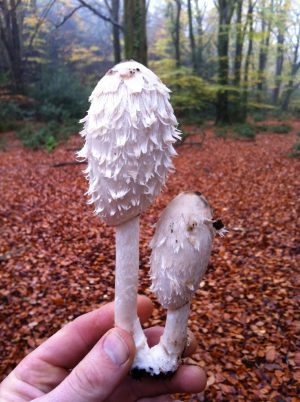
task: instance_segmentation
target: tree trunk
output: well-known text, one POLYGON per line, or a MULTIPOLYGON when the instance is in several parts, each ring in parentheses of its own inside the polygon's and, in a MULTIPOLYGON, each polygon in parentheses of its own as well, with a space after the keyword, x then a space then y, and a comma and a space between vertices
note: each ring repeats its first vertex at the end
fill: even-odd
POLYGON ((234 76, 233 83, 237 91, 234 94, 234 112, 232 115, 232 120, 239 123, 244 122, 244 118, 243 107, 241 100, 242 100, 242 93, 240 92, 241 88, 241 71, 242 61, 243 39, 244 37, 242 27, 242 12, 243 0, 237 0, 237 4, 236 15, 237 13, 236 22, 236 32, 235 55, 233 72, 234 76))
POLYGON ((242 59, 243 41, 242 20, 242 7, 243 1, 241 0, 237 0, 237 7, 236 34, 235 54, 234 67, 234 85, 238 88, 240 87, 241 79, 241 69, 242 59))
POLYGON ((282 109, 287 112, 289 105, 292 94, 296 88, 300 85, 299 83, 295 85, 294 82, 296 76, 300 68, 300 61, 298 61, 300 45, 300 26, 299 22, 300 13, 297 15, 298 19, 298 30, 296 40, 295 49, 294 47, 292 66, 291 64, 290 78, 287 87, 284 92, 283 96, 282 105, 282 109))
POLYGON ((247 55, 246 54, 244 73, 244 78, 242 98, 242 117, 244 122, 245 122, 247 118, 248 108, 248 102, 249 80, 249 70, 251 57, 253 49, 253 37, 254 33, 253 22, 253 14, 254 6, 252 0, 249 0, 247 18, 247 22, 249 26, 249 37, 247 55))
POLYGON ((12 9, 11 13, 12 31, 13 54, 12 67, 13 72, 15 80, 15 87, 17 92, 23 93, 24 89, 23 75, 21 45, 21 40, 20 35, 17 15, 16 10, 16 5, 15 0, 11 0, 11 5, 12 9))
POLYGON ((197 69, 197 73, 200 75, 204 73, 203 52, 203 23, 204 15, 203 10, 200 9, 198 0, 195 1, 196 8, 196 12, 197 32, 197 37, 198 35, 197 42, 196 61, 197 69))
POLYGON ((228 92, 227 87, 229 83, 229 62, 228 57, 229 43, 230 23, 234 9, 235 1, 231 0, 218 0, 219 23, 218 34, 218 65, 219 69, 218 74, 218 82, 221 87, 219 91, 217 96, 216 115, 216 124, 227 124, 231 122, 231 119, 229 115, 228 92))
POLYGON ((273 93, 273 102, 276 106, 277 105, 282 81, 281 74, 282 74, 284 57, 284 31, 280 26, 279 31, 277 37, 276 61, 275 80, 275 87, 273 93))
POLYGON ((283 97, 282 105, 282 109, 283 111, 287 111, 288 109, 291 97, 292 94, 294 90, 294 83, 293 79, 290 79, 288 83, 287 87, 285 90, 283 97))
MULTIPOLYGON (((266 69, 268 56, 272 24, 270 16, 266 17, 266 5, 265 1, 262 2, 261 25, 261 33, 262 37, 260 43, 259 55, 258 66, 258 76, 257 91, 258 91, 257 95, 258 101, 262 101, 262 93, 264 89, 266 80, 265 77, 265 71, 266 69), (268 18, 268 21, 265 20, 268 18)), ((270 4, 270 13, 273 13, 273 0, 272 0, 270 4)))
POLYGON ((195 38, 194 35, 193 24, 192 9, 191 0, 188 0, 188 4, 187 2, 188 8, 188 12, 189 30, 189 34, 191 51, 191 55, 193 71, 195 73, 197 73, 198 69, 197 63, 196 52, 195 38))
POLYGON ((181 5, 181 0, 175 0, 176 4, 176 14, 174 32, 174 40, 175 52, 176 68, 179 68, 181 65, 180 43, 180 25, 181 5))
MULTIPOLYGON (((114 56, 114 60, 115 64, 118 64, 121 60, 121 55, 120 34, 120 28, 115 25, 112 25, 113 42, 114 56)), ((113 21, 117 22, 119 25, 119 22, 120 0, 112 0, 111 5, 111 13, 113 21)))
POLYGON ((1 23, 1 39, 5 47, 7 54, 9 62, 11 74, 13 79, 13 84, 14 90, 18 93, 24 93, 24 81, 22 63, 22 55, 21 36, 19 26, 18 13, 19 11, 18 6, 21 5, 14 0, 2 2, 2 7, 4 26, 1 23))
POLYGON ((129 60, 133 59, 147 66, 147 46, 146 23, 146 7, 145 0, 124 0, 124 29, 125 51, 125 58, 129 60))

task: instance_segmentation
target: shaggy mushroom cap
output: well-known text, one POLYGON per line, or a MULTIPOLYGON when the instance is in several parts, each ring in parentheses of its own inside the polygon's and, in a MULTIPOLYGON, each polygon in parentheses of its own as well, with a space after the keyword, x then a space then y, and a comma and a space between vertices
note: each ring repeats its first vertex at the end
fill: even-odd
POLYGON ((193 295, 197 289, 208 265, 213 237, 215 232, 213 226, 211 209, 205 197, 198 193, 189 192, 180 194, 171 201, 163 212, 157 224, 154 236, 151 243, 152 250, 151 259, 151 268, 150 272, 152 280, 151 290, 155 293, 163 307, 170 309, 177 309, 191 301, 193 295))
POLYGON ((87 116, 82 120, 84 127, 81 134, 85 139, 85 145, 78 155, 88 160, 88 166, 85 172, 89 180, 89 190, 90 202, 95 204, 95 211, 108 225, 118 225, 127 221, 138 215, 149 206, 160 192, 166 180, 167 174, 173 167, 171 159, 176 153, 172 145, 179 138, 179 133, 176 128, 177 124, 169 98, 169 90, 154 73, 141 64, 134 61, 128 61, 119 64, 109 70, 106 74, 98 83, 91 95, 90 100, 91 104, 87 116))

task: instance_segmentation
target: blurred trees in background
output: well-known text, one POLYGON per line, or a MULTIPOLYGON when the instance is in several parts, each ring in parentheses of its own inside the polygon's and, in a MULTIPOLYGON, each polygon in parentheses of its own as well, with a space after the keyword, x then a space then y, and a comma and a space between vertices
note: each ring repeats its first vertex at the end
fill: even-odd
MULTIPOLYGON (((236 4, 237 6, 236 43, 239 41, 239 33, 241 29, 241 20, 238 25, 239 11, 238 3, 242 3, 238 0, 218 0, 216 3, 219 18, 218 27, 217 49, 218 51, 218 80, 220 87, 217 96, 216 121, 218 123, 229 123, 230 121, 228 99, 229 71, 229 51, 230 29, 230 24, 236 4)), ((238 59, 237 48, 236 50, 236 59, 239 60, 239 68, 235 71, 236 75, 233 80, 240 74, 241 60, 240 58, 238 59)))
POLYGON ((204 118, 213 118, 219 124, 239 122, 245 122, 249 113, 262 114, 269 111, 289 110, 300 114, 300 11, 300 0, 210 0, 167 0, 163 1, 123 0, 0 0, 0 103, 13 98, 17 103, 26 98, 32 101, 27 108, 27 118, 32 113, 38 119, 64 120, 84 113, 88 92, 109 67, 121 60, 133 58, 146 64, 160 74, 173 91, 172 101, 177 115, 190 121, 199 121, 204 118), (74 106, 74 113, 65 110, 64 101, 74 106), (59 77, 69 77, 67 89, 59 77), (52 86, 56 91, 50 95, 48 90, 52 86), (68 88, 73 101, 67 94, 68 88))

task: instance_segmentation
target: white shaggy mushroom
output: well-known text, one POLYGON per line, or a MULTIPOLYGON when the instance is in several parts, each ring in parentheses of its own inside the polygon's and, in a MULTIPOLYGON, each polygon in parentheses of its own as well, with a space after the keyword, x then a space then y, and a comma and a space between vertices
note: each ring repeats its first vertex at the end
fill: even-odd
POLYGON ((178 195, 170 202, 163 212, 157 224, 154 236, 151 243, 152 250, 151 259, 151 268, 150 272, 152 280, 151 288, 164 308, 168 309, 165 329, 159 344, 153 347, 149 353, 145 352, 136 362, 136 366, 150 373, 155 374, 173 372, 177 369, 180 363, 182 354, 186 344, 187 330, 187 324, 191 300, 206 270, 210 256, 212 243, 215 233, 218 232, 222 235, 224 231, 222 221, 213 221, 211 209, 206 199, 200 193, 186 192, 178 195))
POLYGON ((96 213, 109 225, 116 226, 116 245, 115 324, 134 334, 137 350, 145 345, 146 341, 137 316, 136 305, 139 259, 139 216, 153 201, 160 192, 165 183, 168 172, 172 169, 171 159, 176 153, 172 145, 179 136, 176 128, 177 124, 169 99, 169 90, 154 73, 141 64, 134 61, 127 61, 114 66, 98 83, 90 97, 91 104, 86 117, 82 120, 84 128, 81 134, 85 139, 85 144, 78 156, 87 159, 88 165, 85 172, 89 181, 89 189, 90 203, 94 203, 96 213))

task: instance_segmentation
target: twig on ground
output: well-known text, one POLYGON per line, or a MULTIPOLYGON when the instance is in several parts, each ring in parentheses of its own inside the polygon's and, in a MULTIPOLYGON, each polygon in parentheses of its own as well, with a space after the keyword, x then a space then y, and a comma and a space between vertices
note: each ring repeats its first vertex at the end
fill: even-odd
POLYGON ((0 262, 3 261, 5 261, 11 257, 17 256, 25 250, 25 247, 21 247, 23 248, 17 248, 7 252, 1 255, 0 256, 0 262))
POLYGON ((67 161, 63 162, 59 162, 50 164, 51 167, 60 167, 64 166, 73 165, 85 164, 88 162, 84 161, 67 161))
POLYGON ((202 147, 206 138, 206 132, 203 130, 202 129, 200 133, 197 129, 197 131, 192 131, 188 132, 187 135, 184 136, 183 135, 182 140, 175 144, 176 146, 191 145, 196 145, 202 147), (197 135, 201 136, 201 138, 200 142, 196 141, 186 141, 188 138, 189 137, 193 135, 197 135))

